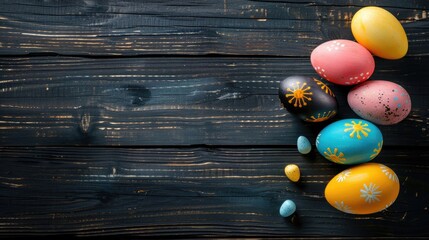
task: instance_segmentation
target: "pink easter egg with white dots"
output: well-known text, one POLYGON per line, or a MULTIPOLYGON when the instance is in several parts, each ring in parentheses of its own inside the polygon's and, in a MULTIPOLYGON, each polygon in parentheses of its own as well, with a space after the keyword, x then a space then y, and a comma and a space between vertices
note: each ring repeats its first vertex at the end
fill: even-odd
POLYGON ((314 49, 311 54, 311 64, 318 74, 325 79, 333 83, 341 85, 354 85, 366 81, 373 74, 375 67, 374 58, 368 50, 359 44, 353 41, 341 39, 333 40, 323 43, 314 49))
POLYGON ((393 82, 382 80, 371 80, 360 84, 351 89, 348 94, 347 99, 349 105, 354 112, 361 117, 374 123, 382 125, 390 125, 398 123, 407 117, 411 110, 411 101, 410 96, 406 90, 401 86, 393 82))

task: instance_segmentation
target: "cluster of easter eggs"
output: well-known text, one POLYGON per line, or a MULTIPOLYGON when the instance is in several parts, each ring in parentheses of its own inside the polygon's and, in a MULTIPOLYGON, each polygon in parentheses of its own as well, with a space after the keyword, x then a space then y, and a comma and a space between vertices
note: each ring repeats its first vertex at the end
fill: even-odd
MULTIPOLYGON (((342 212, 356 214, 368 214, 378 212, 390 206, 395 200, 399 193, 399 181, 394 171, 385 165, 376 163, 368 163, 380 153, 383 145, 383 136, 377 125, 390 125, 399 123, 407 117, 411 109, 411 98, 405 89, 396 83, 385 80, 369 80, 375 70, 375 63, 373 55, 386 59, 401 59, 408 51, 408 40, 402 25, 390 12, 378 7, 364 7, 354 14, 351 24, 352 33, 357 42, 344 39, 331 40, 321 44, 312 51, 310 59, 313 67, 319 76, 334 84, 343 85, 356 85, 348 92, 347 101, 350 107, 361 119, 343 119, 332 123, 325 127, 318 135, 316 139, 316 148, 321 155, 330 161, 338 164, 355 165, 343 171, 330 180, 325 189, 325 197, 329 204, 342 212)), ((338 104, 335 95, 329 87, 319 79, 301 76, 291 76, 280 82, 279 95, 280 101, 286 110, 307 122, 321 122, 330 119, 338 113, 338 104)), ((285 175, 294 182, 298 181, 300 175, 299 168, 292 164, 285 167, 285 175)), ((311 151, 311 145, 306 137, 301 136, 297 142, 298 150, 301 154, 306 154, 311 151)), ((295 205, 285 202, 282 209, 294 209, 295 205)))

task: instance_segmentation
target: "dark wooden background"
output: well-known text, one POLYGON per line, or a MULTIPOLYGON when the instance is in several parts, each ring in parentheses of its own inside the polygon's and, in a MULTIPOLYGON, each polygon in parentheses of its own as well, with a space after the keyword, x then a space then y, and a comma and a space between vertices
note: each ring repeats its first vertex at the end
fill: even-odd
MULTIPOLYGON (((233 0, 170 1, 18 0, 14 1, 0 0, 0 236, 50 235, 148 237, 358 237, 366 236, 387 237, 429 237, 429 231, 429 78, 429 0, 379 0, 255 1, 233 0), (390 61, 376 58, 376 70, 372 78, 390 80, 404 86, 411 95, 413 107, 409 117, 397 125, 381 127, 386 145, 374 161, 386 164, 398 174, 402 189, 395 204, 383 212, 364 216, 344 214, 329 206, 323 195, 325 184, 344 167, 327 161, 314 151, 305 157, 296 151, 296 138, 304 134, 314 143, 316 135, 327 123, 311 124, 299 121, 280 107, 277 92, 279 81, 290 75, 316 76, 308 58, 312 49, 324 41, 338 38, 353 39, 350 29, 351 18, 357 10, 366 5, 381 6, 392 12, 403 24, 409 39, 409 52, 402 60, 390 61), (284 176, 283 169, 289 162, 301 166, 302 180, 297 184, 292 183, 284 176), (281 202, 291 198, 297 205, 297 214, 292 218, 281 218, 278 213, 281 202)), ((338 119, 356 117, 346 103, 347 88, 331 85, 340 103, 338 119)))

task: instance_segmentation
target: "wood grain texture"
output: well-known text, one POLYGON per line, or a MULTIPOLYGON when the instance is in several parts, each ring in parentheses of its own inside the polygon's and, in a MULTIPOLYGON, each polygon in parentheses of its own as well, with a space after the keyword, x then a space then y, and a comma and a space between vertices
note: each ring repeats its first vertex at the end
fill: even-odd
POLYGON ((363 1, 356 0, 342 1, 327 0, 321 1, 265 1, 225 0, 189 1, 96 1, 92 0, 68 1, 44 1, 30 0, 8 1, 2 0, 0 14, 0 54, 21 54, 51 52, 66 55, 102 55, 117 56, 157 54, 201 55, 208 54, 243 55, 308 56, 312 49, 324 41, 336 38, 352 39, 350 24, 353 14, 360 8, 367 5, 375 5, 384 7, 393 13, 404 25, 410 41, 410 49, 408 55, 415 56, 428 55, 429 31, 428 11, 429 5, 427 0, 363 1))
MULTIPOLYGON (((0 1, 0 238, 44 236, 56 239, 71 236, 126 238, 185 238, 200 237, 363 238, 425 238, 429 236, 428 192, 429 98, 428 66, 429 54, 429 1, 421 0, 276 1, 212 0, 194 1, 34 0, 0 1), (372 78, 389 80, 400 84, 411 94, 413 108, 407 119, 397 125, 380 127, 384 136, 384 148, 374 161, 386 164, 396 172, 401 183, 401 190, 397 201, 388 210, 367 216, 347 215, 332 208, 323 197, 324 186, 332 177, 346 167, 330 163, 314 151, 307 156, 296 153, 296 137, 306 135, 313 143, 318 132, 328 123, 308 124, 296 119, 280 107, 277 92, 279 81, 290 75, 316 76, 309 59, 312 49, 324 41, 336 38, 353 39, 349 22, 356 11, 365 5, 379 5, 392 12, 402 23, 409 39, 409 52, 405 58, 395 61, 376 59, 376 70, 372 78), (293 185, 284 175, 283 168, 290 163, 299 164, 302 172, 302 182, 293 185), (284 199, 293 199, 298 206, 297 215, 286 219, 279 217, 278 210, 284 199)), ((347 105, 346 95, 349 88, 330 85, 340 104, 338 119, 356 116, 347 105)))
MULTIPOLYGON (((0 58, 0 68, 3 74, 0 78, 0 141, 3 146, 62 145, 190 145, 195 144, 218 145, 294 145, 298 136, 302 134, 309 136, 313 141, 319 130, 327 124, 309 124, 297 119, 281 107, 277 94, 279 81, 290 75, 316 76, 307 58, 141 58, 98 59, 54 57, 34 57, 30 58, 0 58)), ((412 111, 407 119, 399 124, 391 126, 380 126, 385 138, 385 145, 416 145, 425 146, 429 145, 428 122, 428 102, 429 82, 425 80, 429 73, 427 66, 428 57, 409 57, 394 62, 377 59, 377 70, 372 79, 387 79, 401 84, 412 96, 412 111)), ((349 88, 332 86, 340 105, 339 118, 357 117, 347 105, 346 97, 349 88)))
POLYGON ((376 214, 361 216, 344 214, 329 206, 323 196, 325 184, 344 167, 329 162, 313 152, 307 157, 299 154, 295 148, 162 148, 133 149, 127 148, 20 148, 0 148, 2 161, 0 171, 0 203, 2 207, 0 219, 0 235, 63 234, 71 233, 83 236, 105 235, 182 236, 298 236, 302 237, 319 236, 322 232, 325 236, 428 236, 429 230, 425 226, 429 220, 428 208, 429 202, 427 175, 429 164, 423 160, 429 158, 428 152, 422 149, 392 148, 384 149, 374 161, 386 164, 397 172, 402 187, 397 201, 387 210, 376 214), (293 199, 298 206, 297 217, 283 219, 277 212, 284 199, 293 199), (283 168, 290 163, 296 163, 301 167, 302 179, 298 184, 290 182, 284 175, 283 168))

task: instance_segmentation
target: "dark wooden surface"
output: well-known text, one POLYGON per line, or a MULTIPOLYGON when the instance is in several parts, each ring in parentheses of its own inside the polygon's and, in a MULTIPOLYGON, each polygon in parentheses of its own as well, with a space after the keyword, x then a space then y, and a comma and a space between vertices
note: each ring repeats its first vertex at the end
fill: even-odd
MULTIPOLYGON (((429 209, 429 80, 429 2, 425 0, 395 1, 241 1, 60 1, 0 1, 0 237, 39 235, 106 236, 121 237, 336 237, 429 237, 429 209), (313 143, 317 134, 327 123, 311 124, 302 122, 281 108, 277 95, 279 81, 290 75, 316 76, 308 58, 313 48, 324 41, 337 38, 351 39, 350 22, 354 12, 366 5, 377 5, 387 9, 400 19, 408 35, 410 48, 406 57, 395 62, 376 58, 376 70, 372 78, 390 80, 403 86, 411 95, 413 107, 409 117, 397 125, 381 127, 386 146, 374 161, 386 164, 396 172, 401 182, 401 191, 395 204, 383 212, 363 216, 343 214, 328 205, 323 196, 324 185, 344 167, 330 163, 314 151, 305 157, 296 151, 296 137, 306 134, 313 143), (289 162, 301 166, 302 180, 294 185, 284 176, 283 169, 289 162), (292 218, 281 218, 278 213, 281 202, 291 198, 297 205, 297 214, 292 218)), ((331 85, 340 104, 338 119, 356 116, 347 105, 346 96, 349 88, 331 85)))

